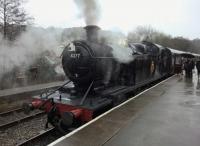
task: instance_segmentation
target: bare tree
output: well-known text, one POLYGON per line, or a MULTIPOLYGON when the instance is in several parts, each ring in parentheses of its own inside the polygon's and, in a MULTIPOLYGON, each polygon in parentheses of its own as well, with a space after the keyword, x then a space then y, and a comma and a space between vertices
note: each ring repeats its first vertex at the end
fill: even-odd
POLYGON ((135 31, 129 33, 128 36, 128 40, 132 42, 136 42, 145 40, 148 41, 153 41, 153 40, 155 36, 158 32, 153 28, 150 26, 138 26, 135 30, 135 31))
POLYGON ((199 38, 195 38, 197 39, 192 40, 191 51, 193 52, 200 53, 200 39, 199 38))
POLYGON ((0 0, 0 24, 3 34, 4 38, 8 39, 12 39, 19 33, 24 29, 25 29, 25 26, 31 19, 26 13, 23 7, 23 5, 25 1, 23 0, 0 0))

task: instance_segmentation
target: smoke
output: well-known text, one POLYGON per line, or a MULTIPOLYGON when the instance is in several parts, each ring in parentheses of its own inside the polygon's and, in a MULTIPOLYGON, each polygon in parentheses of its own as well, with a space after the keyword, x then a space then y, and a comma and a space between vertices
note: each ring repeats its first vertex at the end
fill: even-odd
POLYGON ((74 1, 79 9, 80 9, 80 16, 84 18, 86 25, 93 25, 97 24, 100 18, 100 6, 98 2, 98 0, 74 0, 74 1))
POLYGON ((131 49, 131 48, 125 46, 115 45, 111 45, 113 48, 113 52, 112 50, 113 55, 119 62, 124 63, 130 63, 133 59, 134 61, 133 52, 131 49))
POLYGON ((65 45, 71 42, 71 41, 78 40, 86 40, 87 36, 86 38, 86 32, 84 28, 82 27, 74 27, 72 28, 68 28, 63 30, 61 38, 61 41, 64 42, 64 46, 65 45))
MULTIPOLYGON (((128 47, 126 43, 126 38, 122 33, 118 33, 114 32, 106 31, 99 30, 98 36, 95 36, 99 39, 97 40, 101 43, 108 44, 114 49, 112 51, 113 55, 116 59, 117 60, 122 63, 128 63, 134 59, 132 55, 132 51, 131 48, 128 47)), ((100 6, 98 0, 74 0, 75 3, 78 7, 80 11, 81 16, 84 18, 86 25, 97 25, 100 18, 100 6)))
POLYGON ((127 42, 127 38, 123 33, 119 32, 103 31, 101 30, 99 33, 99 41, 102 43, 107 44, 112 47, 112 53, 116 60, 122 63, 127 63, 131 62, 134 58, 133 56, 133 52, 131 48, 129 48, 127 42))
POLYGON ((22 33, 14 42, 10 42, 3 39, 2 35, 0 33, 0 80, 5 74, 10 72, 17 67, 21 69, 21 70, 25 70, 35 61, 40 57, 42 53, 46 51, 52 52, 56 55, 54 56, 58 56, 62 53, 62 49, 58 48, 60 44, 62 30, 61 29, 49 28, 45 29, 43 28, 39 28, 29 27, 26 32, 22 33))

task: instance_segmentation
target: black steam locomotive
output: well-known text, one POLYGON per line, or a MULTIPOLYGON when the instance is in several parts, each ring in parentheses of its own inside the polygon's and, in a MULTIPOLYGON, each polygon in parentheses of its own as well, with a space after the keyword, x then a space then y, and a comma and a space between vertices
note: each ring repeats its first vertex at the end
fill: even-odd
POLYGON ((113 48, 106 44, 99 42, 97 37, 98 35, 99 28, 95 26, 88 26, 84 28, 87 30, 87 40, 77 40, 72 42, 66 46, 62 54, 62 63, 64 71, 70 80, 65 84, 53 92, 48 93, 44 96, 34 98, 32 103, 23 105, 26 110, 27 111, 31 109, 39 108, 45 110, 48 116, 48 123, 50 123, 62 131, 62 132, 87 122, 109 109, 121 103, 129 98, 131 94, 135 92, 135 90, 150 83, 154 82, 154 81, 173 74, 174 70, 175 59, 173 53, 167 48, 148 42, 144 41, 140 43, 129 43, 128 47, 131 51, 131 60, 128 62, 120 62, 113 54, 113 48))

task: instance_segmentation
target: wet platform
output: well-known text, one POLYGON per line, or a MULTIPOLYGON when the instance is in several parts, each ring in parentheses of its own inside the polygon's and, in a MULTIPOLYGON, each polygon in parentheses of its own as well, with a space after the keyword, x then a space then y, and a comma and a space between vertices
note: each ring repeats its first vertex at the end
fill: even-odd
POLYGON ((197 80, 197 76, 193 76, 193 79, 187 79, 183 76, 179 75, 175 75, 167 80, 135 97, 124 104, 115 108, 114 110, 108 112, 80 128, 50 144, 50 146, 98 146, 131 146, 200 146, 200 84, 197 80))
POLYGON ((24 95, 31 94, 39 93, 40 92, 48 89, 55 88, 63 84, 64 82, 62 81, 58 81, 60 82, 55 82, 42 84, 32 85, 23 87, 15 88, 10 89, 0 90, 0 98, 4 98, 3 97, 5 98, 13 96, 21 95, 24 94, 24 95))
POLYGON ((62 81, 58 81, 60 82, 55 82, 42 84, 32 85, 23 87, 15 88, 10 89, 0 90, 0 112, 4 112, 10 110, 12 110, 17 108, 21 108, 22 104, 22 103, 26 102, 30 102, 32 96, 41 94, 43 92, 48 91, 48 90, 57 88, 65 82, 62 81))

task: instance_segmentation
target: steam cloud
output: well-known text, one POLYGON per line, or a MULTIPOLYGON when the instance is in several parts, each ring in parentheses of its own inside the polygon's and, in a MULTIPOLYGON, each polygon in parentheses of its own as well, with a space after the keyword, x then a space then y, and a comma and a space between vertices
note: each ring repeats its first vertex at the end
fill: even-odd
POLYGON ((99 4, 97 0, 74 0, 74 1, 80 10, 80 15, 84 18, 86 25, 93 25, 97 24, 100 18, 100 8, 99 4))
POLYGON ((61 41, 64 42, 64 46, 65 45, 71 42, 71 41, 78 40, 86 40, 87 36, 86 38, 86 32, 84 28, 82 27, 74 27, 72 28, 68 28, 63 30, 61 38, 61 41))
POLYGON ((26 32, 22 33, 22 35, 16 39, 17 40, 11 43, 3 39, 2 35, 0 33, 0 81, 1 79, 3 74, 7 73, 11 71, 16 67, 24 68, 24 69, 28 67, 45 51, 50 51, 57 55, 61 54, 61 48, 59 51, 58 46, 60 45, 61 33, 62 32, 60 29, 48 28, 50 29, 36 28, 30 27, 26 32))
MULTIPOLYGON (((86 35, 85 30, 81 27, 64 29, 51 27, 46 29, 41 27, 28 27, 26 31, 21 34, 14 42, 11 42, 4 40, 2 35, 0 32, 0 82, 6 74, 10 73, 9 74, 14 72, 15 68, 21 69, 20 70, 20 71, 24 72, 40 58, 43 57, 51 64, 55 61, 54 63, 60 63, 56 61, 58 61, 64 47, 71 41, 79 39, 85 39, 86 35), (40 56, 45 53, 46 52, 49 57, 45 56, 40 56)), ((61 66, 54 66, 56 67, 54 69, 56 73, 60 75, 65 75, 61 66)), ((6 76, 10 78, 10 75, 6 76)), ((14 84, 13 82, 13 86, 15 86, 14 84)))
MULTIPOLYGON (((124 63, 128 63, 134 59, 132 55, 132 51, 131 48, 127 47, 124 43, 123 41, 127 39, 126 38, 122 33, 118 33, 107 31, 105 31, 99 30, 98 36, 99 42, 103 43, 108 44, 113 48, 113 51, 112 52, 114 57, 120 62, 124 63)), ((80 10, 80 13, 83 18, 84 18, 86 25, 97 25, 100 18, 100 6, 98 2, 98 0, 74 0, 74 1, 80 10)))
POLYGON ((124 34, 119 32, 103 31, 101 30, 99 33, 99 35, 100 41, 111 46, 112 48, 112 53, 116 60, 122 63, 127 63, 132 62, 130 61, 134 60, 134 58, 132 54, 133 53, 132 49, 127 46, 127 38, 124 34))
POLYGON ((132 54, 133 54, 133 50, 132 52, 131 48, 123 46, 117 45, 119 46, 115 45, 112 45, 113 49, 113 53, 112 51, 114 57, 120 62, 123 63, 130 63, 134 58, 132 54))

